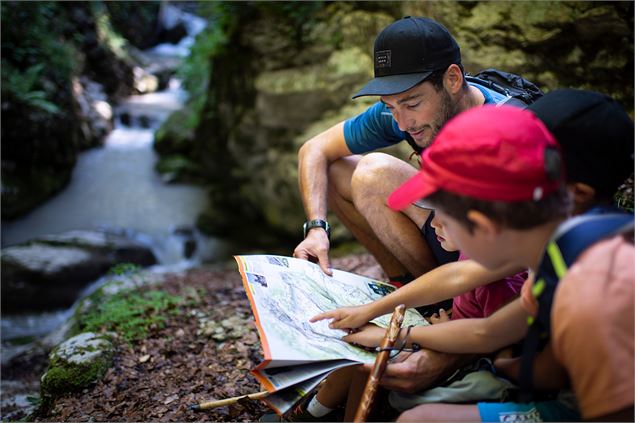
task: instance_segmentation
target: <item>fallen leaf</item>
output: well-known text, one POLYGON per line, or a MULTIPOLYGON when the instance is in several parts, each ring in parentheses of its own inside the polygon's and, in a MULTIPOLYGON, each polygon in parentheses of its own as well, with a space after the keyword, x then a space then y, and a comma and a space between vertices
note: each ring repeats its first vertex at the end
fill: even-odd
POLYGON ((178 395, 176 394, 174 395, 172 395, 166 398, 163 402, 164 405, 170 404, 172 402, 178 399, 178 395))

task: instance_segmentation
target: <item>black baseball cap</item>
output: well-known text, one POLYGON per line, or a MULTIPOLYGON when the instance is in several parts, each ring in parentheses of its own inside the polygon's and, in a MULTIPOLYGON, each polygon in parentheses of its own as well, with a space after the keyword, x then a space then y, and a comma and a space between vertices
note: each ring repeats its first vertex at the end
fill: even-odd
POLYGON ((633 172, 634 132, 635 128, 633 122, 618 102, 607 96, 596 92, 572 89, 559 89, 546 94, 528 107, 550 130, 562 148, 568 181, 584 183, 594 188, 599 196, 612 196, 618 188, 633 172))
POLYGON ((375 78, 368 82, 353 98, 372 95, 392 95, 406 91, 429 77, 435 70, 446 69, 450 64, 461 64, 460 48, 450 33, 444 26, 429 18, 408 16, 394 22, 385 28, 376 38, 374 46, 374 74, 375 78))

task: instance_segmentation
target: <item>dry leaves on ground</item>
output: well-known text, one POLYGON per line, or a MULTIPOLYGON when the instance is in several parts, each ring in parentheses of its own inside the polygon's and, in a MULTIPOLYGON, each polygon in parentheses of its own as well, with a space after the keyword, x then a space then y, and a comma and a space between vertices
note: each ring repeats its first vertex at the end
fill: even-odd
MULTIPOLYGON (((215 271, 195 269, 183 275, 171 275, 162 288, 171 294, 187 298, 178 315, 170 317, 164 328, 156 328, 144 339, 131 345, 120 343, 115 356, 114 365, 94 387, 57 399, 47 414, 38 417, 38 421, 256 421, 269 409, 261 401, 244 401, 237 404, 204 411, 191 411, 188 406, 196 403, 259 392, 261 388, 249 371, 263 360, 251 310, 237 270, 215 271)), ((375 261, 368 254, 334 260, 334 267, 380 278, 375 261)))

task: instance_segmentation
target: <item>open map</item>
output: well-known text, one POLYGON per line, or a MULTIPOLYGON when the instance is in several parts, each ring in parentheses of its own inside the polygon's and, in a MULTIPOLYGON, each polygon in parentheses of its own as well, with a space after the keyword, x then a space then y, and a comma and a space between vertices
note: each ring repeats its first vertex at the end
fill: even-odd
MULTIPOLYGON (((371 302, 395 290, 392 285, 334 269, 332 277, 324 274, 318 265, 307 261, 288 257, 268 255, 235 256, 255 318, 265 358, 252 372, 267 390, 275 394, 269 395, 267 402, 281 414, 335 369, 354 364, 374 362, 375 354, 349 344, 340 339, 346 332, 328 328, 328 321, 310 323, 308 319, 322 312, 345 306, 359 305, 371 302)), ((412 309, 406 311, 403 326, 428 324, 419 313, 412 309)), ((387 327, 391 316, 385 315, 371 321, 382 327, 387 327)))

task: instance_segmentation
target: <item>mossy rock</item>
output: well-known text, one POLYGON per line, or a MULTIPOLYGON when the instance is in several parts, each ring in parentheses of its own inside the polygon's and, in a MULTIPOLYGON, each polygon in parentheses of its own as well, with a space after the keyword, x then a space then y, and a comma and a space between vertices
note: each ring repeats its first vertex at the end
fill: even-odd
POLYGON ((67 340, 54 349, 49 356, 49 366, 41 381, 41 398, 52 398, 70 392, 75 392, 85 388, 101 379, 112 364, 114 349, 112 342, 105 336, 90 332, 85 332, 67 340))
POLYGON ((200 173, 198 164, 182 154, 176 154, 174 155, 162 156, 155 166, 155 170, 162 175, 165 182, 197 182, 200 173))

